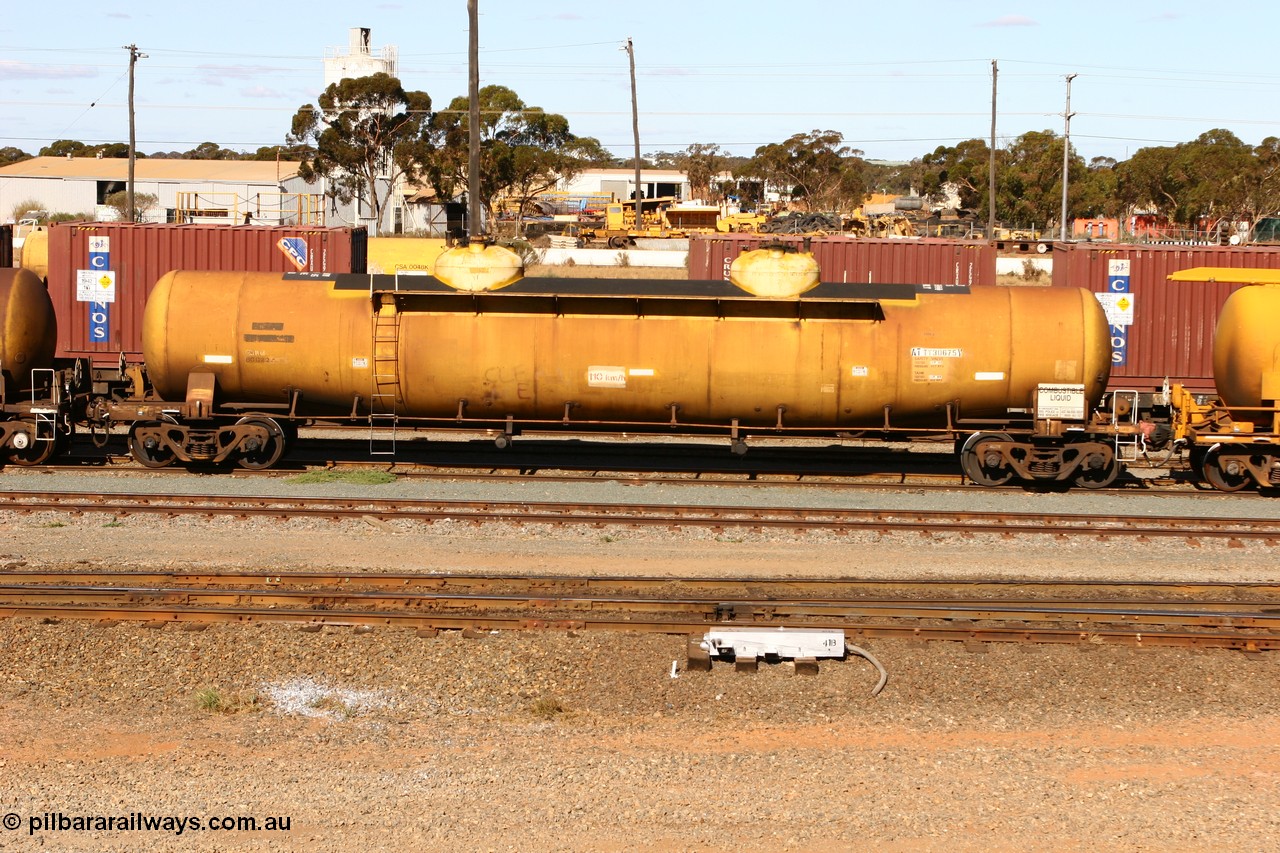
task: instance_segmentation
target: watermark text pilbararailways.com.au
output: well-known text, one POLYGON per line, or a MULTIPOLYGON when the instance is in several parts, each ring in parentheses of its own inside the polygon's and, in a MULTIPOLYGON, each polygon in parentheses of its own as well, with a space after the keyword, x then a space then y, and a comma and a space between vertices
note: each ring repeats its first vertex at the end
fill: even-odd
POLYGON ((180 836, 187 832, 290 832, 292 827, 292 817, 287 815, 246 815, 224 814, 194 815, 154 814, 139 812, 129 812, 122 814, 84 814, 55 811, 22 815, 10 811, 0 818, 0 826, 9 832, 25 829, 27 835, 61 832, 164 832, 180 836))

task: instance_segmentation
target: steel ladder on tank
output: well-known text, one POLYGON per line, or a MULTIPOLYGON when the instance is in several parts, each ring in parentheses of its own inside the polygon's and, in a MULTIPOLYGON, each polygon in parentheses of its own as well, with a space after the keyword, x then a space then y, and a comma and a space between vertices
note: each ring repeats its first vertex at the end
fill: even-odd
POLYGON ((57 417, 61 404, 62 396, 55 369, 36 369, 31 371, 32 381, 32 400, 31 413, 35 429, 35 442, 54 442, 57 438, 57 417), (41 405, 41 400, 37 396, 39 388, 48 387, 50 397, 41 405), (40 379, 47 374, 47 385, 40 379))
POLYGON ((400 315, 394 293, 373 292, 371 276, 371 297, 374 301, 372 340, 373 346, 369 416, 370 455, 396 456, 398 406, 402 399, 398 366, 400 315))

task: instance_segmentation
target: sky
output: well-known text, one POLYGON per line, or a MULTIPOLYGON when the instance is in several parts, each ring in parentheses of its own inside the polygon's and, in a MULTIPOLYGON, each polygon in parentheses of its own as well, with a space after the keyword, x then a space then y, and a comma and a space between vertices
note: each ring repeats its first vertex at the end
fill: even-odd
MULTIPOLYGON (((997 64, 997 145, 1030 131, 1064 132, 1068 75, 1072 74, 1070 138, 1080 156, 1124 159, 1142 147, 1178 144, 1223 127, 1251 145, 1280 134, 1280 67, 1273 60, 1280 4, 1251 3, 1229 14, 1204 2, 1070 3, 915 0, 911 2, 698 2, 582 0, 479 0, 480 82, 510 87, 528 104, 567 116, 573 133, 596 138, 616 155, 629 156, 633 148, 626 38, 634 43, 642 152, 677 151, 696 143, 716 144, 729 154, 750 156, 757 147, 814 130, 836 130, 869 160, 906 161, 963 139, 990 137, 993 59, 997 64)), ((94 143, 128 141, 128 50, 132 43, 145 55, 135 67, 137 143, 140 152, 186 151, 207 140, 243 152, 283 142, 294 113, 323 90, 323 56, 346 48, 351 27, 370 27, 372 47, 395 46, 404 88, 426 91, 438 109, 467 90, 467 1, 354 3, 319 0, 293 5, 232 0, 186 6, 142 0, 61 0, 57 4, 9 3, 0 19, 0 144, 32 153, 60 138, 94 143)))

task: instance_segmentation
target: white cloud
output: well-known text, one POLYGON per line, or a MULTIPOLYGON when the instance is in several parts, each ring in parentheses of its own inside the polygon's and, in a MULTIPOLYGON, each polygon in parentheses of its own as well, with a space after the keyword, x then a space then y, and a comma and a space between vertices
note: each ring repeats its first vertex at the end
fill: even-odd
POLYGON ((85 66, 57 66, 37 65, 11 60, 0 60, 0 79, 57 79, 90 78, 97 77, 98 73, 95 69, 85 66))

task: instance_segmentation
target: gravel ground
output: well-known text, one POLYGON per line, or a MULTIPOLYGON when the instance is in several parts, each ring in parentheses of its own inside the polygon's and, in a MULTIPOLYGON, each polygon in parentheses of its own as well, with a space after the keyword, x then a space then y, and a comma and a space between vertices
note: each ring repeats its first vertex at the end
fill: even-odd
MULTIPOLYGON (((19 830, 0 830, 0 848, 20 850, 484 850, 623 851, 1034 850, 1187 850, 1280 848, 1280 657, 1092 647, 1016 647, 877 641, 870 647, 891 673, 887 688, 872 698, 875 671, 861 659, 824 663, 818 676, 800 676, 784 663, 744 675, 721 663, 710 673, 671 672, 684 658, 681 638, 583 633, 421 637, 404 630, 302 632, 290 626, 217 625, 204 630, 0 620, 0 813, 17 815, 19 830), (289 832, 46 831, 28 835, 29 817, 134 814, 291 817, 289 832)), ((12 567, 247 568, 699 575, 982 576, 1279 580, 1274 548, 1173 542, 1099 544, 1085 539, 817 535, 514 528, 506 525, 283 522, 0 514, 0 565, 12 567)), ((892 502, 943 509, 1010 501, 1028 511, 1181 514, 1180 498, 898 493, 856 493, 858 505, 892 502)), ((281 480, 73 475, 87 490, 296 490, 281 480)), ((651 486, 527 484, 550 499, 611 501, 688 500, 651 486)), ((762 491, 714 491, 714 502, 850 501, 850 493, 762 491)), ((1280 502, 1186 498, 1201 512, 1274 517, 1280 502)), ((376 496, 462 496, 476 485, 405 481, 371 490, 376 496)), ((59 488, 61 476, 5 471, 0 489, 59 488)), ((340 493, 345 487, 309 487, 303 493, 340 493)))

